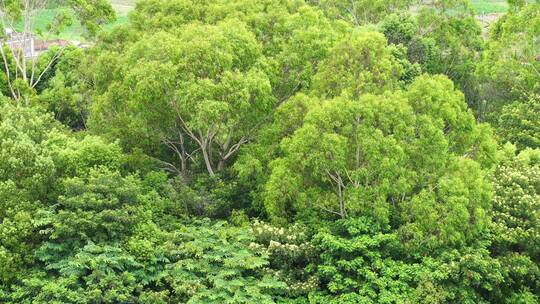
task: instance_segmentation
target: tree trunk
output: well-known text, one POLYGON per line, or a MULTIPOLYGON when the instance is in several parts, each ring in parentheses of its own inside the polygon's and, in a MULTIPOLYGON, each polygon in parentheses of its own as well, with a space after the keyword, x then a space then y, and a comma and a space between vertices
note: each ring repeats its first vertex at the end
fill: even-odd
POLYGON ((225 160, 223 159, 221 159, 218 164, 217 170, 219 171, 223 170, 225 162, 225 160))
MULTIPOLYGON (((340 215, 342 219, 345 219, 346 217, 346 213, 344 200, 343 195, 343 189, 341 184, 338 184, 338 193, 339 199, 340 215)), ((341 182, 341 177, 340 180, 341 182)))
POLYGON ((208 173, 212 176, 216 175, 215 174, 214 169, 213 171, 212 165, 209 154, 208 155, 207 147, 205 146, 201 148, 203 155, 205 163, 208 173))

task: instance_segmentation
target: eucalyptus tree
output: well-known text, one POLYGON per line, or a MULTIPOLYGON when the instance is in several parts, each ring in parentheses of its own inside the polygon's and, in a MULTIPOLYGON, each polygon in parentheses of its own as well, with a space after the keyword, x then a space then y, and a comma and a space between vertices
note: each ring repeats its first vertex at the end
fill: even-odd
POLYGON ((125 57, 118 62, 120 66, 106 92, 94 105, 93 125, 96 129, 114 126, 110 132, 128 140, 137 140, 133 133, 149 137, 168 146, 178 158, 179 164, 168 163, 168 168, 180 173, 186 173, 191 162, 201 160, 207 172, 212 175, 223 169, 228 161, 235 156, 238 150, 251 139, 256 129, 272 111, 275 101, 269 79, 263 68, 265 61, 260 45, 244 23, 236 21, 225 21, 214 25, 189 24, 183 27, 177 35, 162 33, 145 37, 130 47, 125 57))
POLYGON ((255 34, 256 38, 261 44, 263 53, 268 60, 266 68, 269 74, 274 93, 279 100, 284 101, 299 91, 310 89, 313 74, 317 71, 318 63, 328 55, 330 49, 350 28, 349 24, 327 18, 322 10, 314 6, 308 5, 304 0, 264 0, 260 1, 242 0, 219 0, 205 1, 183 0, 150 0, 139 3, 130 17, 130 25, 137 31, 143 32, 153 30, 176 31, 179 25, 197 22, 212 24, 228 19, 233 19, 245 22, 251 32, 255 34))
POLYGON ((263 204, 264 198, 264 187, 270 176, 271 171, 270 164, 273 160, 282 156, 284 152, 280 144, 282 140, 293 135, 295 131, 302 126, 307 113, 312 109, 319 106, 320 102, 319 98, 301 93, 299 93, 277 107, 270 120, 258 133, 256 140, 245 146, 239 153, 238 158, 233 167, 239 183, 246 189, 249 189, 250 196, 249 197, 252 202, 252 213, 265 217, 267 213, 263 204))
POLYGON ((252 188, 251 197, 255 202, 257 212, 265 213, 261 207, 263 199, 263 190, 270 173, 269 165, 274 159, 283 155, 283 150, 279 143, 286 138, 290 137, 303 125, 306 115, 310 110, 319 106, 321 99, 343 95, 356 97, 363 94, 376 93, 394 89, 398 87, 399 78, 402 74, 403 68, 393 54, 393 50, 387 45, 385 37, 378 33, 370 32, 355 31, 346 35, 336 42, 324 60, 317 66, 316 73, 312 81, 311 90, 298 93, 279 105, 275 110, 266 125, 259 131, 256 141, 246 146, 240 154, 238 161, 234 166, 241 180, 247 188, 252 188))
POLYGON ((435 250, 440 246, 451 245, 460 246, 472 241, 486 229, 488 221, 486 213, 490 204, 489 183, 485 180, 483 170, 493 164, 495 146, 488 127, 476 123, 464 100, 463 96, 447 78, 423 76, 414 81, 407 91, 387 92, 380 95, 365 94, 358 98, 344 97, 323 101, 321 105, 309 111, 301 127, 281 143, 284 155, 271 163, 272 172, 265 187, 265 204, 270 215, 277 222, 299 219, 347 218, 362 215, 371 217, 382 223, 393 223, 403 237, 409 240, 411 245, 426 251, 435 250))
POLYGON ((201 168, 211 175, 225 168, 236 156, 240 148, 256 137, 258 132, 272 120, 272 114, 279 105, 285 103, 298 92, 309 92, 313 86, 313 78, 335 43, 348 34, 349 26, 342 22, 330 22, 319 9, 298 1, 210 1, 201 3, 189 0, 169 0, 165 1, 145 1, 137 5, 127 25, 116 30, 102 41, 94 61, 99 72, 95 76, 95 98, 90 125, 96 131, 120 138, 127 149, 144 145, 149 154, 156 157, 171 171, 185 175, 188 171, 199 172, 201 168), (170 149, 175 159, 156 151, 156 143, 162 143, 170 149), (115 42, 115 36, 123 36, 122 43, 115 42), (142 36, 141 42, 135 41, 142 36))

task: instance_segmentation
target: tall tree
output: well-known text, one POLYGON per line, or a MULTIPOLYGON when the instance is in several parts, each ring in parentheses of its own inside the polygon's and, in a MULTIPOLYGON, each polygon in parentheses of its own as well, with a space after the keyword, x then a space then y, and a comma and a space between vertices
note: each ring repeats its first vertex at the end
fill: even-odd
POLYGON ((132 46, 123 60, 115 80, 104 95, 94 106, 93 127, 105 128, 110 124, 117 126, 116 133, 123 132, 121 128, 127 127, 163 142, 177 155, 180 165, 168 164, 169 168, 181 173, 186 173, 191 162, 201 158, 207 172, 212 175, 221 170, 243 145, 249 141, 257 128, 271 112, 275 99, 272 94, 270 82, 262 67, 265 61, 260 45, 244 23, 233 21, 226 21, 213 25, 187 25, 177 37, 166 33, 146 37, 132 46))
POLYGON ((481 55, 483 47, 482 29, 468 0, 438 0, 434 1, 420 1, 414 11, 403 11, 385 17, 381 24, 382 31, 392 44, 400 44, 407 48, 406 54, 410 62, 419 65, 424 73, 439 74, 446 74, 464 92, 469 104, 475 106, 479 106, 477 80, 474 72, 481 55))
POLYGON ((326 101, 308 112, 303 124, 291 137, 282 141, 284 156, 272 162, 272 173, 266 185, 265 203, 272 218, 279 222, 296 218, 320 221, 324 216, 344 218, 352 216, 365 215, 384 223, 394 223, 414 247, 429 251, 450 244, 460 246, 474 240, 486 227, 490 190, 481 168, 493 164, 495 145, 486 126, 477 124, 468 109, 462 95, 447 78, 439 76, 434 79, 425 76, 417 79, 406 92, 387 93, 382 95, 365 95, 359 99, 341 98, 326 101))
POLYGON ((138 31, 158 30, 173 31, 180 25, 195 22, 211 24, 228 19, 242 20, 254 34, 262 46, 262 52, 269 61, 267 68, 274 92, 278 100, 284 101, 298 91, 310 88, 312 77, 317 70, 318 63, 325 58, 333 44, 337 40, 348 30, 349 25, 343 22, 336 22, 325 17, 321 9, 308 5, 302 0, 264 0, 260 1, 242 0, 221 0, 205 1, 183 0, 153 0, 139 3, 130 18, 130 24, 138 31))

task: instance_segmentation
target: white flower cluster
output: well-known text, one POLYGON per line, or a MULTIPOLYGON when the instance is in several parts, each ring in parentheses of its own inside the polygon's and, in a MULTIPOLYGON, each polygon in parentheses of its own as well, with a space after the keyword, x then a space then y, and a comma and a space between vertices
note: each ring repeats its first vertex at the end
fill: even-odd
POLYGON ((250 248, 254 250, 264 251, 268 254, 277 254, 291 257, 295 256, 297 257, 306 255, 312 248, 311 244, 307 241, 305 233, 296 226, 292 226, 291 228, 275 227, 263 222, 256 220, 253 224, 252 229, 258 241, 250 244, 250 248))
POLYGON ((286 276, 283 270, 275 270, 268 267, 264 267, 260 270, 274 277, 279 277, 287 283, 287 288, 290 294, 295 295, 303 295, 307 294, 312 291, 318 289, 319 282, 316 276, 310 276, 306 281, 306 279, 299 281, 286 276))
POLYGON ((298 282, 290 284, 289 284, 288 288, 290 293, 297 294, 306 294, 318 288, 318 282, 317 277, 313 276, 309 278, 308 279, 308 280, 304 282, 298 282))
POLYGON ((267 243, 271 240, 283 242, 295 243, 299 243, 303 241, 306 236, 304 232, 300 230, 298 226, 293 226, 289 228, 275 227, 266 223, 257 220, 252 224, 253 231, 259 241, 267 243))
POLYGON ((275 270, 271 268, 267 267, 263 267, 261 270, 264 272, 269 274, 275 277, 283 277, 283 271, 281 270, 275 270))
POLYGON ((199 292, 202 287, 203 287, 201 283, 198 281, 193 281, 191 282, 186 282, 183 284, 179 286, 178 285, 179 289, 180 290, 184 293, 190 296, 194 295, 199 292))
POLYGON ((505 166, 501 166, 493 177, 493 181, 495 193, 493 200, 493 225, 499 232, 497 236, 507 242, 512 242, 529 243, 534 241, 540 239, 540 230, 538 224, 538 219, 540 216, 540 166, 537 164, 532 166, 519 161, 515 161, 510 164, 505 166))
POLYGON ((310 244, 307 242, 297 245, 296 244, 282 243, 274 241, 270 241, 270 243, 268 247, 269 250, 283 250, 292 252, 296 252, 303 251, 309 248, 310 244))

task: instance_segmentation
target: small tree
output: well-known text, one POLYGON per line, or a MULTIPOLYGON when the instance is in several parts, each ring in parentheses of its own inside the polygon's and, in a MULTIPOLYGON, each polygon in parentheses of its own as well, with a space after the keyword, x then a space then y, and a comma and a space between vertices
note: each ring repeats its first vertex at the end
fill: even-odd
POLYGON ((11 97, 19 103, 29 105, 29 98, 36 87, 62 54, 66 45, 61 45, 44 57, 39 55, 35 50, 34 39, 35 35, 41 36, 45 39, 49 39, 77 21, 88 30, 89 34, 95 34, 101 24, 112 21, 116 16, 108 0, 0 0, 0 29, 3 36, 0 48, 0 52, 3 64, 2 68, 5 73, 7 85, 11 97), (55 15, 43 25, 43 14, 48 10, 55 9, 55 15), (21 32, 15 32, 18 28, 21 32))
POLYGON ((501 253, 518 252, 527 254, 539 263, 540 256, 540 150, 527 149, 515 156, 510 157, 501 164, 492 175, 495 193, 493 201, 493 219, 495 232, 495 248, 501 253))
POLYGON ((507 141, 513 143, 521 150, 528 148, 540 148, 540 122, 537 117, 540 117, 540 96, 532 96, 528 99, 523 101, 516 101, 503 107, 498 118, 497 127, 497 132, 503 141, 507 141))

